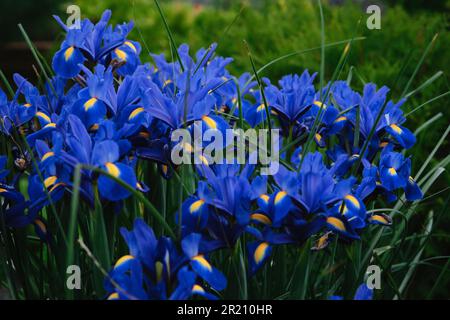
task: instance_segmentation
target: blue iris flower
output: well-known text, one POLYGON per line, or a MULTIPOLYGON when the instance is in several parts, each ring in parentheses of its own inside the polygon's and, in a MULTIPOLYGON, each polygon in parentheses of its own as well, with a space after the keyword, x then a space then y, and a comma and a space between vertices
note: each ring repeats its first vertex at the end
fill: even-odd
POLYGON ((108 293, 107 298, 111 300, 126 299, 157 299, 184 300, 196 295, 211 299, 218 299, 212 294, 207 292, 200 282, 198 276, 211 283, 216 288, 223 287, 226 281, 218 270, 211 266, 204 256, 198 253, 199 244, 198 237, 194 235, 186 237, 182 244, 183 249, 188 255, 179 254, 172 241, 168 238, 162 237, 157 239, 151 228, 141 219, 135 219, 133 230, 129 231, 122 227, 121 232, 129 248, 129 254, 125 255, 118 259, 105 282, 105 287, 108 293))
POLYGON ((422 192, 414 180, 410 175, 411 167, 411 162, 410 158, 405 158, 401 153, 393 152, 392 150, 392 146, 388 146, 382 151, 379 168, 380 179, 382 186, 391 192, 402 187, 405 191, 406 199, 411 201, 421 199, 422 197, 422 192))
POLYGON ((133 27, 132 23, 120 25, 113 29, 107 25, 111 15, 111 10, 106 10, 103 14, 99 22, 95 25, 91 23, 87 18, 83 20, 79 29, 75 28, 70 28, 65 25, 60 18, 55 16, 56 20, 67 33, 65 41, 61 44, 61 48, 55 55, 52 62, 53 68, 57 74, 64 78, 71 78, 76 76, 80 73, 82 63, 87 59, 94 61, 98 61, 104 58, 111 51, 125 43, 126 37, 133 27))

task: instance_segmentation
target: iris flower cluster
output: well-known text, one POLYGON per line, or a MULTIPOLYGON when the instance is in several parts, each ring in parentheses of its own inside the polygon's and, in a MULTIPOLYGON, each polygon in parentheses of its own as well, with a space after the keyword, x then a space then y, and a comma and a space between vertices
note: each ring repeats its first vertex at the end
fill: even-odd
MULTIPOLYGON (((198 182, 196 191, 183 201, 180 215, 174 214, 174 221, 180 228, 180 238, 158 237, 142 219, 136 220, 132 230, 121 229, 121 233, 129 248, 129 253, 118 260, 105 281, 108 299, 186 299, 196 294, 214 300, 227 284, 225 276, 213 266, 210 257, 219 251, 233 248, 239 242, 246 243, 249 276, 253 276, 268 261, 275 246, 288 244, 300 246, 311 238, 316 239, 314 250, 322 249, 335 239, 348 242, 358 240, 369 224, 388 226, 393 224, 389 215, 367 211, 377 198, 391 202, 404 192, 408 201, 422 198, 421 191, 411 176, 411 160, 401 152, 415 144, 415 136, 403 125, 406 120, 401 109, 405 101, 387 101, 388 88, 368 83, 362 93, 355 92, 346 81, 333 82, 318 90, 314 83, 316 75, 305 71, 300 75, 287 75, 274 85, 264 77, 261 90, 249 73, 234 77, 226 69, 233 59, 215 55, 216 43, 191 57, 187 44, 178 48, 178 61, 170 62, 162 55, 151 54, 154 63, 141 63, 141 44, 127 38, 134 24, 109 25, 111 11, 105 11, 97 25, 84 19, 79 29, 70 28, 55 17, 67 35, 53 58, 52 65, 55 74, 40 89, 18 74, 13 75, 17 90, 11 100, 0 90, 1 133, 12 143, 13 158, 0 157, 0 191, 3 218, 8 227, 22 227, 32 224, 43 241, 51 242, 51 235, 41 214, 43 208, 54 204, 74 192, 74 172, 81 167, 80 196, 87 205, 93 206, 95 197, 106 203, 113 203, 118 211, 131 193, 117 179, 142 193, 150 192, 144 182, 137 179, 136 170, 139 158, 157 164, 163 177, 170 180, 178 168, 170 159, 173 143, 170 138, 173 131, 182 128, 191 129, 200 122, 203 128, 222 131, 238 127, 237 118, 242 117, 247 128, 260 128, 270 121, 272 127, 281 129, 282 146, 295 141, 293 149, 283 152, 279 172, 272 176, 261 175, 257 165, 215 164, 204 158, 196 167, 198 182), (28 191, 26 197, 18 189, 18 180, 28 174, 28 191), (13 178, 6 165, 15 166, 13 178)), ((190 152, 193 146, 185 145, 183 150, 190 152)))

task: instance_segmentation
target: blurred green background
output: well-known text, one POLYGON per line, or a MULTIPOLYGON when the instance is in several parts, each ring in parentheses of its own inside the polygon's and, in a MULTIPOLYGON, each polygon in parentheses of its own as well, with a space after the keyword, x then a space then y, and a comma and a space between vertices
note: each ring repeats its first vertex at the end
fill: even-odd
MULTIPOLYGON (((449 90, 450 51, 449 18, 450 0, 423 0, 361 1, 323 0, 325 21, 326 43, 348 39, 354 36, 366 36, 365 40, 355 42, 341 78, 346 79, 351 67, 353 71, 352 85, 357 89, 363 88, 361 78, 368 82, 389 86, 392 90, 392 98, 399 98, 417 66, 425 49, 435 34, 438 36, 412 83, 408 91, 418 87, 440 71, 444 72, 430 85, 411 97, 405 107, 406 111, 411 110, 425 102, 449 90), (381 30, 369 30, 366 26, 366 7, 370 4, 378 4, 382 8, 381 21, 381 30)), ((317 2, 306 0, 256 0, 176 1, 160 0, 177 44, 187 42, 193 51, 218 41, 218 54, 235 58, 229 70, 236 74, 252 70, 243 40, 248 42, 258 67, 288 53, 320 46, 320 21, 317 2)), ((129 38, 139 41, 143 44, 142 60, 151 61, 147 51, 170 55, 168 38, 153 0, 78 0, 71 2, 60 0, 2 0, 0 7, 0 46, 1 68, 10 80, 12 72, 20 72, 31 79, 35 78, 32 66, 34 61, 17 28, 17 23, 22 23, 39 50, 50 60, 52 54, 58 47, 63 35, 50 15, 57 14, 67 20, 66 7, 70 4, 80 5, 82 17, 97 20, 107 7, 113 11, 112 22, 117 23, 134 19, 136 26, 129 38)), ((443 115, 433 124, 432 129, 421 132, 415 147, 407 153, 414 155, 413 170, 417 171, 430 153, 450 122, 449 95, 429 104, 409 117, 407 126, 413 130, 438 113, 443 115)), ((291 73, 301 73, 306 68, 312 71, 319 71, 320 51, 316 50, 305 54, 294 56, 273 65, 265 71, 263 75, 275 82, 283 75, 291 73)), ((436 195, 423 201, 419 209, 419 213, 411 228, 419 230, 425 215, 430 210, 440 211, 449 193, 450 176, 448 172, 430 193, 436 195)), ((425 256, 450 256, 450 211, 449 209, 426 250, 425 256)), ((432 286, 440 270, 432 265, 421 265, 416 272, 413 290, 409 290, 410 298, 419 298, 425 295, 423 291, 432 286)), ((342 45, 326 49, 326 79, 330 79, 342 51, 342 45)), ((437 292, 437 298, 448 298, 450 272, 447 272, 441 292, 437 292)), ((441 159, 449 153, 449 141, 446 141, 434 159, 441 159)), ((434 263, 443 266, 445 259, 438 260, 434 263)))

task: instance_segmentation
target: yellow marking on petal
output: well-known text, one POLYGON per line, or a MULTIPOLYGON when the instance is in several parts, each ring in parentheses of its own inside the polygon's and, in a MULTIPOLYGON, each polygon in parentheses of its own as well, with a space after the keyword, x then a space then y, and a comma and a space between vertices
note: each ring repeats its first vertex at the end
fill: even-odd
POLYGON ((93 97, 94 98, 91 98, 84 103, 84 107, 85 111, 87 111, 94 106, 94 105, 97 101, 97 98, 93 97))
POLYGON ((200 285, 196 284, 192 287, 192 292, 197 293, 203 293, 205 292, 203 288, 200 285))
POLYGON ((162 279, 163 266, 162 262, 158 261, 156 262, 155 263, 156 279, 157 283, 158 282, 162 279))
POLYGON ((119 60, 124 61, 128 60, 127 59, 127 53, 122 50, 117 48, 117 49, 114 50, 115 54, 118 56, 119 60))
POLYGON ((171 81, 173 80, 169 79, 165 81, 163 85, 163 87, 165 87, 171 83, 173 82, 171 81))
POLYGON ((394 131, 395 132, 398 134, 401 134, 403 132, 401 128, 397 125, 395 124, 391 124, 390 126, 394 131))
POLYGON ((382 141, 379 145, 380 148, 383 148, 387 146, 389 142, 385 141, 383 143, 382 141))
POLYGON ((41 118, 47 122, 51 122, 51 120, 49 116, 44 113, 39 111, 39 112, 36 113, 36 116, 40 118, 41 118))
POLYGON ((217 129, 217 125, 216 121, 211 118, 212 117, 207 116, 203 116, 202 119, 210 129, 216 130, 217 129))
POLYGON ((251 215, 251 219, 255 220, 262 223, 266 225, 270 225, 271 224, 271 220, 266 215, 258 213, 255 213, 251 215))
POLYGON ((30 103, 25 103, 23 106, 28 108, 32 106, 30 103))
POLYGON ((203 205, 205 201, 202 199, 200 199, 196 201, 190 205, 189 210, 189 211, 191 214, 198 211, 203 205))
POLYGON ((232 103, 235 104, 239 101, 238 100, 235 96, 233 99, 232 97, 232 103))
POLYGON ((115 164, 111 162, 107 162, 105 165, 108 173, 115 177, 119 177, 120 175, 120 170, 115 164))
POLYGON ((89 129, 89 130, 93 131, 97 131, 99 128, 99 124, 96 123, 92 125, 89 129))
POLYGON ((130 113, 128 120, 131 120, 141 113, 144 112, 144 108, 142 107, 138 107, 140 108, 137 108, 130 113))
POLYGON ((266 194, 262 194, 260 195, 260 199, 261 199, 266 203, 268 203, 269 199, 269 196, 266 194))
POLYGON ((49 158, 53 156, 54 156, 54 152, 50 151, 46 153, 42 156, 41 161, 44 161, 49 158))
POLYGON ((129 47, 136 53, 137 53, 137 50, 135 46, 132 42, 128 41, 125 41, 124 44, 125 45, 129 47))
POLYGON ((67 48, 64 53, 65 62, 66 61, 68 61, 72 56, 74 51, 74 47, 72 46, 68 48, 67 48))
POLYGON ((116 263, 114 267, 115 268, 119 267, 121 265, 127 261, 132 260, 130 259, 134 259, 135 258, 131 255, 125 255, 121 257, 116 263))
POLYGON ((315 136, 316 140, 320 143, 321 139, 322 141, 322 136, 320 134, 316 133, 315 136))
POLYGON ((43 127, 45 128, 51 127, 55 128, 56 127, 56 123, 50 123, 46 125, 43 127))
POLYGON ((357 198, 352 195, 351 196, 350 194, 345 196, 345 199, 349 201, 358 209, 360 209, 360 204, 357 198))
POLYGON ((344 224, 340 219, 333 217, 328 217, 326 221, 337 229, 341 231, 346 231, 346 229, 344 224))
POLYGON ((208 261, 206 260, 202 254, 201 254, 192 258, 193 261, 197 261, 201 266, 205 268, 210 272, 212 271, 212 267, 208 261))
POLYGON ((45 188, 49 188, 51 186, 56 182, 57 178, 57 176, 51 176, 49 177, 44 180, 44 184, 45 188))
POLYGON ((57 188, 60 186, 64 186, 65 184, 63 182, 59 182, 61 183, 58 183, 52 186, 49 191, 52 192, 57 188))
POLYGON ((322 108, 325 109, 327 108, 327 105, 321 102, 316 100, 316 101, 313 102, 313 104, 322 109, 322 108))
POLYGON ((119 299, 119 294, 115 292, 111 294, 110 294, 107 299, 108 300, 114 300, 119 299))
POLYGON ((275 198, 274 203, 277 204, 284 199, 287 194, 287 192, 285 191, 280 191, 276 194, 275 198))
POLYGON ((392 176, 398 175, 397 174, 397 173, 395 169, 395 168, 392 167, 388 169, 388 173, 392 176))
POLYGON ((318 241, 317 243, 317 247, 319 248, 323 248, 325 245, 328 239, 328 234, 324 234, 326 235, 321 236, 318 241))
POLYGON ((382 223, 383 224, 389 224, 389 221, 384 217, 380 215, 373 215, 370 219, 374 221, 377 221, 382 223))
POLYGON ((162 165, 161 168, 164 174, 166 175, 168 171, 168 166, 166 165, 162 165))
POLYGON ((8 192, 7 191, 7 190, 3 188, 0 188, 0 193, 8 192))
POLYGON ((261 111, 265 110, 265 105, 264 104, 260 104, 257 108, 256 110, 257 112, 261 112, 261 111))
POLYGON ((335 123, 340 122, 347 120, 347 117, 343 116, 341 116, 334 121, 337 122, 335 123))
POLYGON ((47 229, 45 225, 41 220, 37 219, 35 220, 34 221, 34 222, 43 233, 45 234, 47 233, 47 229))
POLYGON ((348 209, 345 203, 343 202, 342 202, 339 209, 343 216, 344 215, 348 212, 348 209))
POLYGON ((264 242, 260 244, 259 244, 255 251, 254 256, 254 260, 258 265, 264 259, 268 246, 269 246, 268 243, 264 242))

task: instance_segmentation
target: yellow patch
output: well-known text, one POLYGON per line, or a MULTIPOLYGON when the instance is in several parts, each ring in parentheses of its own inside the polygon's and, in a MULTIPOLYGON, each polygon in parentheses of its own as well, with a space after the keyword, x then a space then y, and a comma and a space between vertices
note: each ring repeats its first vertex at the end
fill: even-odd
POLYGON ((137 108, 130 113, 128 120, 131 120, 144 111, 144 108, 142 107, 138 107, 140 108, 137 108))
POLYGON ((203 205, 205 201, 202 199, 200 199, 196 201, 190 205, 189 210, 189 211, 191 214, 198 211, 203 205))
POLYGON ((381 147, 379 148, 383 148, 387 146, 388 144, 388 142, 384 141, 385 142, 381 142, 379 146, 381 147))
POLYGON ((360 204, 357 198, 352 195, 348 194, 350 195, 346 195, 345 198, 347 200, 354 206, 358 209, 360 209, 360 204))
POLYGON ((256 110, 257 112, 261 112, 261 111, 265 110, 265 105, 264 104, 260 104, 257 108, 256 110))
POLYGON ((263 241, 256 249, 254 255, 254 260, 258 265, 264 259, 268 246, 269 246, 268 243, 264 242, 263 241))
POLYGON ((120 61, 125 61, 127 60, 127 56, 126 52, 122 51, 124 50, 119 49, 115 49, 114 51, 117 56, 118 57, 120 61))
POLYGON ((203 293, 205 292, 203 288, 200 285, 196 284, 192 287, 192 292, 197 293, 203 293))
POLYGON ((216 130, 217 129, 217 125, 216 121, 215 121, 211 118, 208 116, 203 116, 202 119, 210 129, 216 130))
POLYGON ((251 215, 251 219, 258 221, 266 225, 270 225, 271 223, 271 221, 266 215, 258 213, 255 213, 251 215))
POLYGON ((165 81, 163 85, 163 87, 164 87, 170 84, 171 82, 172 84, 172 80, 170 79, 169 79, 165 81))
POLYGON ((193 261, 197 261, 201 266, 205 268, 210 272, 212 271, 212 267, 209 262, 205 259, 203 255, 200 254, 192 258, 193 261))
POLYGON ((347 117, 343 116, 340 117, 335 120, 336 123, 341 122, 347 120, 347 117))
POLYGON ((136 53, 137 53, 137 50, 135 46, 132 42, 128 41, 125 41, 124 44, 129 47, 136 53))
POLYGON ((337 229, 341 231, 346 231, 346 229, 344 224, 340 219, 333 217, 328 217, 326 221, 337 229))
POLYGON ((126 256, 122 256, 116 263, 114 267, 115 268, 119 267, 121 265, 127 261, 132 260, 130 259, 134 259, 135 258, 131 255, 124 255, 126 256))
POLYGON ((277 204, 284 199, 287 194, 287 192, 285 191, 280 191, 276 194, 275 198, 274 203, 277 204))
POLYGON ((119 299, 119 294, 115 292, 115 293, 110 294, 107 299, 108 300, 114 300, 119 299))
POLYGON ((327 108, 327 105, 321 102, 316 100, 316 101, 313 102, 313 104, 322 109, 322 108, 325 109, 327 108))
POLYGON ((66 61, 68 61, 72 56, 74 51, 74 47, 70 46, 72 47, 67 48, 64 53, 65 62, 66 61))
POLYGON ((49 128, 50 127, 55 128, 56 126, 56 124, 54 123, 48 123, 48 124, 43 127, 45 128, 49 128))
POLYGON ((398 134, 401 134, 402 133, 402 129, 398 126, 395 124, 391 124, 390 126, 392 130, 398 134))
POLYGON ((114 163, 108 162, 105 164, 108 173, 115 177, 119 177, 120 175, 120 170, 114 163))
POLYGON ((57 176, 51 176, 49 177, 44 180, 44 184, 45 188, 49 188, 51 186, 56 182, 57 178, 57 176))
POLYGON ((398 175, 397 174, 397 173, 395 169, 396 168, 392 168, 392 167, 388 169, 388 173, 392 176, 398 175))
POLYGON ((97 101, 97 98, 93 97, 95 98, 91 98, 84 103, 84 107, 85 111, 87 111, 94 106, 94 105, 97 101))
POLYGON ((0 188, 0 193, 6 192, 7 190, 3 188, 0 188))
POLYGON ((322 136, 320 134, 316 133, 315 136, 315 137, 318 143, 319 141, 319 144, 322 139, 322 136))
POLYGON ((61 182, 59 183, 58 183, 52 186, 49 191, 52 192, 58 187, 60 186, 64 186, 65 184, 61 182))
POLYGON ((343 202, 342 202, 339 209, 343 216, 344 215, 348 212, 348 209, 345 203, 343 202))
POLYGON ((99 124, 95 123, 97 124, 94 124, 88 129, 92 131, 97 131, 99 128, 99 124))
POLYGON ((380 215, 373 215, 371 218, 371 220, 381 222, 379 223, 385 224, 389 224, 389 221, 388 223, 387 219, 380 215))
POLYGON ((50 151, 46 153, 42 156, 41 161, 44 161, 49 158, 53 156, 54 156, 54 152, 50 151))
POLYGON ((28 108, 32 106, 31 104, 27 103, 26 102, 23 106, 28 108))
POLYGON ((260 195, 260 199, 261 199, 266 203, 268 203, 269 199, 269 196, 266 194, 262 194, 260 195))
POLYGON ((51 122, 51 120, 49 116, 48 116, 44 113, 39 111, 39 112, 36 113, 36 116, 43 119, 46 122, 51 122))

